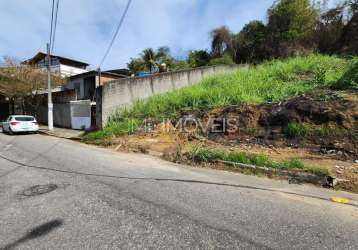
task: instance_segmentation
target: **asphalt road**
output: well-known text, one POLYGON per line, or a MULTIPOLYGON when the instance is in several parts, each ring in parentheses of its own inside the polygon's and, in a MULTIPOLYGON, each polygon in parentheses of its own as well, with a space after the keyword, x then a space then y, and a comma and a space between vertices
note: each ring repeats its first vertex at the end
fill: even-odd
POLYGON ((286 182, 211 170, 176 165, 149 156, 118 153, 61 139, 39 135, 8 136, 0 133, 0 249, 180 249, 317 249, 358 249, 358 207, 334 203, 324 200, 334 195, 347 196, 358 200, 356 195, 335 192, 306 185, 290 185, 286 182))

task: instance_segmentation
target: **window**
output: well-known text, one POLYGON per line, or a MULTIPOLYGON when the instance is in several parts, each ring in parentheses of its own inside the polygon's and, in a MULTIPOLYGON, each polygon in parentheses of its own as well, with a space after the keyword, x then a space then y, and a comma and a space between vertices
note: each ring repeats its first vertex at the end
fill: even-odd
POLYGON ((15 117, 16 122, 17 121, 26 122, 34 121, 34 117, 27 116, 24 116, 20 117, 15 117))

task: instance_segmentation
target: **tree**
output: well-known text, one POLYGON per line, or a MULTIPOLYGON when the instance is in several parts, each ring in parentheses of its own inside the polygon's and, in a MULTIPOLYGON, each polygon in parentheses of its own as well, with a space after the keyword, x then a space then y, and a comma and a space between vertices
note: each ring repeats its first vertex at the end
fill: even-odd
POLYGON ((209 65, 213 66, 216 65, 229 65, 234 64, 234 62, 231 55, 227 54, 223 55, 223 56, 218 58, 214 58, 210 60, 209 65))
POLYGON ((234 37, 230 30, 225 26, 223 26, 213 30, 211 33, 212 40, 211 47, 211 53, 213 57, 222 57, 223 55, 228 53, 234 56, 236 53, 234 45, 234 37))
POLYGON ((188 62, 191 68, 206 66, 209 65, 211 58, 210 54, 205 50, 195 50, 197 51, 192 51, 189 53, 188 62))
POLYGON ((345 6, 341 5, 334 8, 328 10, 322 14, 320 19, 317 25, 317 35, 318 51, 322 53, 332 53, 338 41, 342 35, 343 29, 345 25, 344 22, 344 7, 345 6))
POLYGON ((131 73, 131 74, 135 74, 134 75, 141 71, 145 71, 145 64, 142 58, 131 58, 129 63, 127 63, 127 66, 131 73))
POLYGON ((141 59, 143 60, 145 68, 151 73, 153 73, 157 65, 156 62, 156 55, 155 51, 151 48, 150 48, 143 50, 143 51, 141 55, 141 59))
MULTIPOLYGON (((4 57, 4 61, 3 65, 0 69, 0 88, 5 90, 8 97, 19 97, 28 96, 32 94, 36 95, 38 91, 47 89, 47 71, 33 67, 28 65, 24 65, 20 63, 14 58, 8 57, 4 57)), ((52 86, 55 87, 63 84, 64 80, 58 75, 53 74, 51 80, 52 78, 52 86)))
POLYGON ((175 59, 171 55, 169 47, 161 47, 156 50, 149 48, 143 50, 139 58, 131 58, 130 62, 127 65, 131 72, 135 74, 141 71, 147 71, 151 73, 158 72, 164 72, 168 71, 175 61, 175 59))
POLYGON ((174 60, 171 65, 170 70, 175 71, 181 70, 185 70, 190 69, 190 67, 189 63, 185 60, 174 60))
POLYGON ((347 0, 340 3, 335 7, 332 8, 321 14, 321 17, 317 26, 317 32, 318 48, 321 53, 330 53, 358 54, 358 0, 347 0))
MULTIPOLYGON (((28 65, 24 65, 20 63, 15 59, 10 57, 4 57, 4 61, 3 65, 0 69, 0 92, 3 92, 13 103, 15 99, 20 103, 22 103, 22 110, 25 111, 25 102, 26 100, 27 110, 36 110, 42 101, 42 98, 47 97, 43 95, 39 95, 40 91, 47 91, 47 71, 34 67, 28 65)), ((53 88, 64 84, 64 80, 58 75, 55 74, 51 75, 52 83, 53 88)))
POLYGON ((309 0, 279 0, 274 3, 272 7, 268 11, 268 23, 267 27, 269 32, 268 42, 272 49, 271 53, 276 57, 281 56, 287 56, 295 54, 299 54, 305 50, 303 49, 310 49, 314 46, 313 43, 314 39, 313 38, 318 15, 318 11, 311 5, 309 0))
POLYGON ((236 62, 256 62, 267 58, 266 47, 265 49, 266 35, 267 33, 265 25, 260 21, 252 21, 244 26, 244 27, 236 37, 237 48, 236 62))
POLYGON ((337 51, 341 53, 348 54, 357 55, 358 53, 358 12, 355 12, 352 17, 351 19, 343 29, 342 34, 340 38, 337 43, 336 50, 337 51))

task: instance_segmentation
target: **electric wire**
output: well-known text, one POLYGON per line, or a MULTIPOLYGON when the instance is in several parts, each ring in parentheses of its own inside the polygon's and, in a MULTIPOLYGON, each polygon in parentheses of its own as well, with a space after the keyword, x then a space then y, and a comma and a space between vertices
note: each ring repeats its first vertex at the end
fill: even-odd
POLYGON ((124 11, 122 15, 119 23, 117 27, 113 37, 102 59, 98 67, 99 68, 101 67, 109 53, 115 41, 121 27, 122 26, 128 11, 131 4, 132 0, 128 0, 127 4, 124 11))

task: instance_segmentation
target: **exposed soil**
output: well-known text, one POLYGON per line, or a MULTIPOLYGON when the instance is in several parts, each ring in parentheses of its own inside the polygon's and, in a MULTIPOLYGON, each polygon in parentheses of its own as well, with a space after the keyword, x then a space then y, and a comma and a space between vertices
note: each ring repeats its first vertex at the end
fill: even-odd
MULTIPOLYGON (((353 91, 344 91, 340 92, 329 90, 321 90, 292 98, 279 103, 268 103, 257 105, 245 105, 212 110, 208 112, 197 112, 183 113, 177 120, 164 124, 160 123, 150 131, 140 131, 135 134, 112 139, 112 147, 116 150, 146 153, 164 158, 172 161, 190 163, 183 156, 190 145, 200 143, 212 147, 257 154, 263 154, 276 161, 281 161, 295 158, 310 166, 314 166, 327 169, 332 176, 340 180, 337 188, 358 193, 358 93, 353 91), (304 124, 311 129, 311 133, 295 138, 288 138, 285 130, 288 124, 293 122, 304 124), (197 124, 187 123, 185 128, 176 125, 179 119, 200 120, 202 126, 198 128, 197 124), (239 129, 234 131, 232 120, 239 129), (322 131, 321 127, 328 127, 332 129, 322 131)), ((210 167, 221 169, 227 169, 222 165, 211 165, 210 167)))
POLYGON ((337 159, 346 160, 354 160, 358 159, 358 92, 351 92, 345 91, 340 92, 329 90, 316 90, 313 92, 302 95, 277 103, 268 103, 257 105, 245 105, 212 110, 206 113, 201 113, 195 112, 182 114, 182 117, 193 117, 204 120, 203 124, 210 124, 204 133, 212 140, 225 144, 233 144, 248 143, 279 147, 289 147, 306 148, 316 152, 320 152, 335 155, 337 159), (287 126, 291 123, 303 124, 307 131, 304 136, 290 137, 287 136, 287 126))

